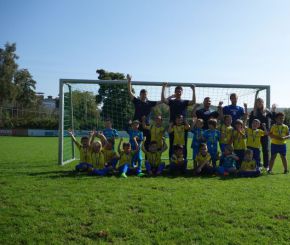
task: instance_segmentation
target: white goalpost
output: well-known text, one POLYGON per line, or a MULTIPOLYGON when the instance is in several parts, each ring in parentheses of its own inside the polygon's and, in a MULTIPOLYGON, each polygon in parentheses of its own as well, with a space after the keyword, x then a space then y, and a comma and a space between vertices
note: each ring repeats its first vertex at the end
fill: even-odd
MULTIPOLYGON (((96 80, 74 79, 59 79, 59 138, 58 161, 59 165, 63 165, 76 159, 77 155, 72 141, 66 131, 71 128, 77 136, 88 135, 88 132, 94 129, 98 130, 102 130, 104 126, 104 118, 110 118, 113 123, 113 127, 120 131, 121 136, 126 136, 124 129, 128 120, 133 118, 133 103, 130 101, 127 88, 127 80, 96 80)), ((256 96, 263 98, 268 108, 270 107, 270 86, 266 85, 217 84, 199 83, 194 83, 196 86, 196 99, 197 103, 202 103, 204 97, 210 97, 213 106, 217 106, 219 101, 223 101, 223 105, 229 105, 229 97, 231 93, 235 93, 239 96, 238 104, 242 106, 245 101, 248 105, 248 108, 253 108, 256 96)), ((138 97, 140 90, 145 88, 148 92, 148 100, 160 101, 161 97, 161 91, 163 82, 132 81, 132 86, 135 92, 135 96, 138 97)), ((191 100, 192 94, 190 87, 191 83, 169 83, 166 92, 167 96, 173 94, 175 86, 183 86, 183 97, 181 98, 191 100)), ((168 121, 168 107, 163 104, 155 107, 152 114, 162 114, 165 125, 168 121)), ((188 110, 189 112, 193 109, 189 106, 188 110)), ((188 117, 192 114, 188 112, 188 117)))

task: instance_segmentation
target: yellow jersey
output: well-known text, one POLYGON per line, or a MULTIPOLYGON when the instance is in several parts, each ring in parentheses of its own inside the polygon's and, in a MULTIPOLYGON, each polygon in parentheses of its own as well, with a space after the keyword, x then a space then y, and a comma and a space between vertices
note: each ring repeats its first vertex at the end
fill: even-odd
POLYGON ((83 163, 90 163, 92 162, 91 155, 91 147, 84 148, 79 142, 76 142, 76 145, 80 153, 80 162, 83 163))
MULTIPOLYGON (((283 124, 280 125, 276 124, 271 127, 270 132, 271 133, 276 136, 281 137, 283 137, 289 135, 289 130, 287 125, 283 124)), ((286 144, 286 140, 280 140, 272 138, 271 141, 272 144, 282 145, 286 144)))
POLYGON ((250 128, 247 128, 246 132, 247 136, 247 146, 259 149, 261 146, 261 137, 265 135, 265 132, 263 130, 259 129, 254 130, 250 128))
POLYGON ((105 162, 106 163, 110 162, 112 160, 117 157, 118 157, 118 155, 113 149, 109 150, 105 148, 104 147, 103 151, 105 162))
POLYGON ((103 151, 101 151, 97 153, 96 152, 92 152, 91 154, 92 164, 95 169, 103 169, 105 166, 105 160, 104 156, 103 151))
POLYGON ((227 126, 223 124, 223 125, 220 126, 220 130, 221 134, 220 144, 229 144, 230 142, 233 131, 233 127, 231 126, 227 126))
POLYGON ((204 157, 201 153, 197 153, 199 154, 197 155, 195 160, 196 160, 198 166, 203 164, 209 162, 210 165, 211 163, 211 157, 209 153, 207 152, 205 156, 204 157))
POLYGON ((157 142, 157 146, 159 149, 162 148, 163 144, 162 138, 164 134, 165 130, 163 126, 158 127, 154 124, 153 124, 149 126, 144 127, 149 130, 150 130, 151 141, 155 141, 157 142))
MULTIPOLYGON (((245 150, 246 148, 246 136, 242 136, 237 130, 233 130, 233 146, 235 150, 245 150)), ((245 130, 242 130, 242 133, 245 134, 245 130)))
POLYGON ((174 138, 173 145, 178 145, 176 144, 185 145, 185 140, 184 136, 185 130, 185 125, 174 125, 172 128, 172 130, 174 134, 174 138))
POLYGON ((120 154, 120 158, 118 164, 119 167, 124 165, 125 164, 131 164, 133 156, 136 154, 134 153, 136 152, 132 151, 131 152, 127 154, 123 151, 120 154))
POLYGON ((184 161, 184 159, 183 155, 178 156, 175 154, 174 153, 171 157, 171 159, 170 159, 172 163, 176 164, 180 164, 179 163, 184 161))
POLYGON ((161 158, 162 152, 158 151, 156 152, 146 152, 147 161, 151 164, 151 165, 156 166, 160 165, 161 161, 161 158))
POLYGON ((242 171, 252 171, 256 170, 256 162, 255 160, 252 160, 248 161, 242 161, 240 169, 242 171))

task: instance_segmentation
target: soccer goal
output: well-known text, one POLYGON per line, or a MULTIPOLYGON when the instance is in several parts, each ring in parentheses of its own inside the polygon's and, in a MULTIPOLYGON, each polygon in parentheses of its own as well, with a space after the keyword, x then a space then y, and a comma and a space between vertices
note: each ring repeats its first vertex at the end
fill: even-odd
MULTIPOLYGON (((73 143, 67 132, 68 129, 72 129, 77 137, 88 135, 90 130, 102 130, 104 127, 104 119, 109 118, 113 124, 113 128, 117 129, 121 137, 126 137, 127 135, 124 130, 134 113, 133 105, 129 97, 127 87, 127 80, 96 80, 60 79, 59 84, 59 96, 60 100, 59 111, 59 164, 63 165, 76 159, 78 156, 73 143)), ((238 105, 243 106, 243 103, 247 103, 250 111, 253 108, 255 99, 257 97, 263 98, 268 108, 270 107, 270 86, 264 85, 215 84, 195 83, 196 87, 196 99, 197 103, 202 103, 205 97, 210 97, 212 102, 213 107, 218 105, 219 101, 223 101, 223 105, 228 105, 230 102, 229 98, 231 93, 236 93, 238 96, 238 105)), ((132 86, 137 98, 141 89, 146 89, 148 92, 148 100, 161 101, 162 82, 152 82, 132 81, 132 86)), ((183 87, 183 94, 181 98, 191 100, 193 91, 189 88, 192 83, 170 83, 166 90, 166 96, 173 94, 175 86, 179 85, 183 87)), ((168 122, 169 114, 168 105, 162 104, 155 107, 152 113, 154 119, 154 114, 162 114, 165 127, 168 122)), ((188 116, 191 116, 192 107, 188 107, 188 116)))

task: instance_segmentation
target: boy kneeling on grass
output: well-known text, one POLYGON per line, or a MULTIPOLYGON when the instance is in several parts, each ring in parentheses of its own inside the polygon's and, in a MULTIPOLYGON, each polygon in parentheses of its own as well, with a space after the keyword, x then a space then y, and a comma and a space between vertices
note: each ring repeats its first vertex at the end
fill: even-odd
POLYGON ((161 139, 163 140, 162 147, 163 148, 159 149, 157 141, 152 141, 149 143, 149 147, 148 152, 145 148, 145 146, 144 144, 146 140, 146 137, 144 137, 142 146, 142 150, 145 154, 146 155, 146 159, 145 164, 146 170, 149 176, 156 175, 156 176, 161 175, 161 174, 165 167, 165 163, 163 162, 161 162, 161 157, 162 153, 166 151, 168 147, 165 141, 165 138, 161 139))

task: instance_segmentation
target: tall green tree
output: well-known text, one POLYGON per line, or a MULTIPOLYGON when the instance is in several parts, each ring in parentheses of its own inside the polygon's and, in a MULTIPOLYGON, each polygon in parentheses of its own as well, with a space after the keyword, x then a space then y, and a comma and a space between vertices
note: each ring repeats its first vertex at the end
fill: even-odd
POLYGON ((16 92, 15 90, 15 86, 13 82, 14 77, 15 73, 17 70, 18 66, 16 62, 18 58, 18 57, 15 52, 16 52, 16 45, 15 43, 9 44, 11 43, 6 43, 4 49, 0 48, 0 106, 2 106, 6 104, 11 103, 15 97, 16 92))
MULTIPOLYGON (((96 97, 96 101, 99 106, 101 106, 101 115, 103 119, 107 118, 111 119, 115 128, 120 129, 124 129, 124 128, 128 121, 132 118, 133 114, 133 107, 127 92, 127 84, 107 84, 105 83, 100 85, 99 93, 96 97)), ((103 80, 125 80, 125 75, 121 73, 112 72, 108 72, 102 69, 95 71, 99 74, 98 79, 103 80)))
POLYGON ((14 82, 16 90, 16 101, 18 106, 25 107, 35 104, 36 100, 36 96, 35 92, 36 86, 35 88, 36 82, 37 81, 33 80, 32 76, 27 69, 22 69, 17 71, 16 72, 14 76, 14 82))

